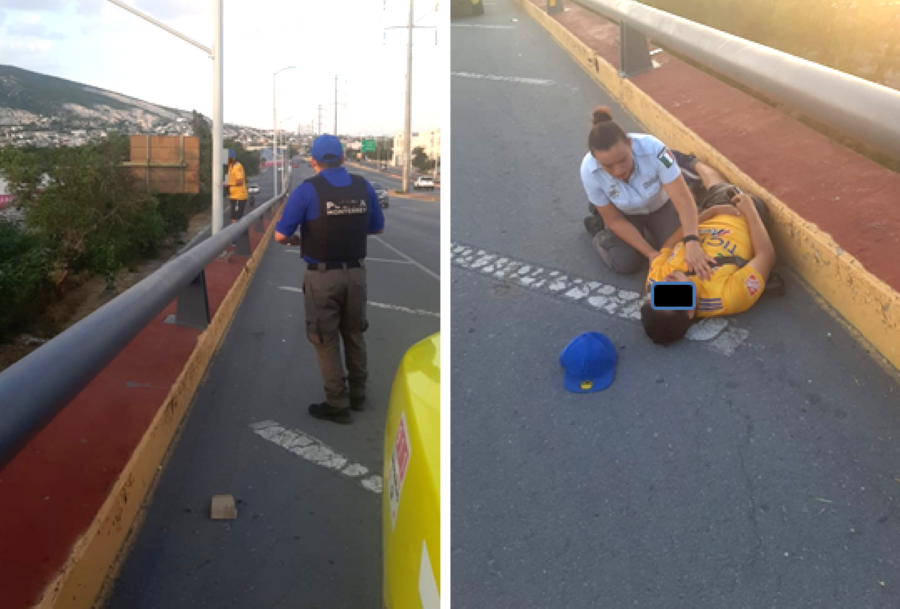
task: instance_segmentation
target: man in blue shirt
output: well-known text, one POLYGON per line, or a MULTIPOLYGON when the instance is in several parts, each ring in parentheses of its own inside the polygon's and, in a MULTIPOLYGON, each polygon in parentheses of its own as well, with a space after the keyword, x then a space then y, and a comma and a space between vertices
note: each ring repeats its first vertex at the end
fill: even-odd
POLYGON ((303 284, 307 335, 316 350, 325 388, 326 402, 310 404, 309 412, 314 417, 348 425, 354 419, 351 410, 364 411, 366 401, 367 359, 364 332, 368 326, 366 318, 367 286, 364 260, 367 252, 367 235, 383 233, 384 219, 377 195, 370 183, 360 176, 349 174, 342 165, 345 159, 339 138, 323 134, 315 140, 311 149, 312 163, 316 176, 305 181, 290 194, 275 230, 274 239, 282 244, 300 246, 307 266, 303 284), (343 342, 347 370, 346 379, 340 351, 343 342), (300 236, 294 234, 300 228, 300 236))

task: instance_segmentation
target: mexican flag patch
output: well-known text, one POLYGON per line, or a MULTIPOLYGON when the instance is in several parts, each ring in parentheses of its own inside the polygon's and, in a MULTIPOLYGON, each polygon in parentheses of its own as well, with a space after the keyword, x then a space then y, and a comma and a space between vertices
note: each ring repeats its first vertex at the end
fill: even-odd
POLYGON ((669 168, 675 163, 675 159, 671 152, 667 148, 663 148, 658 155, 658 158, 663 165, 667 168, 669 168))

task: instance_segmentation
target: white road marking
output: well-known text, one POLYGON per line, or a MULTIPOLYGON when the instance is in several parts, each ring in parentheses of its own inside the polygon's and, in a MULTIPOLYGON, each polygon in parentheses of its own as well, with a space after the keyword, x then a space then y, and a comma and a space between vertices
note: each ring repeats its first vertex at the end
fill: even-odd
POLYGON ((367 304, 374 307, 392 310, 412 314, 439 318, 440 314, 439 313, 427 311, 419 309, 413 309, 397 305, 381 303, 369 301, 367 304))
MULTIPOLYGON (((368 306, 412 314, 437 318, 440 318, 440 313, 428 311, 427 310, 415 309, 393 304, 368 301, 367 304, 368 306)), ((291 286, 278 286, 278 289, 295 293, 303 294, 303 289, 291 286)))
POLYGON ((451 72, 452 76, 464 78, 507 82, 545 86, 549 86, 555 84, 553 80, 519 77, 512 77, 492 75, 479 74, 464 72, 451 72))
POLYGON ((490 29, 515 29, 515 26, 501 25, 479 24, 451 24, 451 27, 458 28, 467 28, 490 29))
MULTIPOLYGON (((640 294, 596 281, 567 275, 561 271, 543 268, 532 263, 513 259, 472 246, 454 242, 451 245, 451 263, 455 266, 470 270, 518 285, 530 290, 541 292, 564 301, 579 303, 593 310, 601 311, 612 316, 640 322, 640 308, 643 302, 640 294)), ((733 354, 748 337, 750 332, 736 326, 732 320, 718 317, 704 319, 692 326, 685 337, 689 340, 703 343, 728 356, 733 354)))
POLYGON ((367 476, 370 470, 366 467, 355 463, 350 463, 348 458, 338 453, 314 437, 299 431, 284 428, 279 423, 270 420, 257 423, 250 426, 254 433, 265 439, 314 464, 337 471, 348 478, 355 479, 363 477, 360 483, 363 488, 377 494, 381 494, 382 488, 382 480, 380 476, 376 475, 367 476))
POLYGON ((440 278, 439 274, 435 273, 426 267, 388 243, 385 240, 378 236, 374 236, 375 239, 399 255, 406 260, 415 265, 428 274, 440 282, 440 278))
POLYGON ((413 264, 411 261, 405 260, 388 259, 368 257, 365 259, 367 263, 372 261, 376 262, 393 263, 400 264, 413 264))

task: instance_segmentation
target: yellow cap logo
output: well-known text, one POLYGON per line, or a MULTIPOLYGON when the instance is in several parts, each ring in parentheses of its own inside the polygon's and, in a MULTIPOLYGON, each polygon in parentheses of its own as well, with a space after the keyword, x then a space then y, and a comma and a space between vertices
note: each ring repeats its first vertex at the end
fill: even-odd
POLYGON ((593 382, 589 380, 588 380, 581 382, 581 389, 584 390, 590 390, 593 386, 593 382))

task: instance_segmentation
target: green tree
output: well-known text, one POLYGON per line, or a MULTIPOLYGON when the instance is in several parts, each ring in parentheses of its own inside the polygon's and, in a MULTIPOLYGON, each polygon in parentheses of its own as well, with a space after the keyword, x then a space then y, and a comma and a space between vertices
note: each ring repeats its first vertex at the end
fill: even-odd
POLYGON ((49 180, 42 193, 32 200, 24 203, 26 225, 50 252, 63 281, 70 272, 86 270, 107 276, 139 258, 154 256, 166 235, 165 223, 159 212, 157 200, 137 183, 132 173, 121 164, 128 158, 128 141, 125 137, 109 139, 98 144, 58 151, 55 167, 48 172, 49 180))
POLYGON ((50 276, 51 260, 48 252, 35 237, 11 222, 0 221, 0 340, 5 340, 35 318, 52 296, 50 276))
POLYGON ((424 151, 423 147, 417 147, 413 149, 411 154, 412 158, 412 165, 421 172, 427 171, 431 165, 431 161, 424 151))

